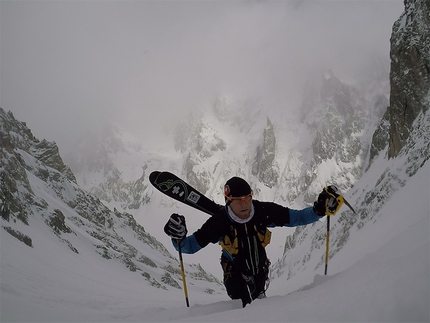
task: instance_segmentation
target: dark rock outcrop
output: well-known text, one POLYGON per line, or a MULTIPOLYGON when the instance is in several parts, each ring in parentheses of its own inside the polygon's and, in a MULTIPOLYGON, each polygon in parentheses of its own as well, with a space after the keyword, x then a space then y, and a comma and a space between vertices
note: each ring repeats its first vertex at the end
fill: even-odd
POLYGON ((390 158, 397 156, 409 137, 411 126, 421 112, 425 112, 429 107, 430 71, 430 0, 408 0, 404 2, 405 6, 405 10, 397 21, 394 23, 391 38, 391 63, 390 82, 391 86, 390 101, 390 105, 386 112, 390 119, 389 149, 388 154, 390 158))

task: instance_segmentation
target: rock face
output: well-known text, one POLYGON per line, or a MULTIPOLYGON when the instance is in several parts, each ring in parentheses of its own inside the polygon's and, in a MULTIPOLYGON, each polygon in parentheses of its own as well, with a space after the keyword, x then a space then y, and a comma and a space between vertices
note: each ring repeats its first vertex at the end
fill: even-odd
MULTIPOLYGON (((352 214, 350 210, 344 211, 330 230, 330 235, 332 239, 329 257, 333 257, 348 242, 350 234, 372 224, 377 220, 378 212, 393 196, 396 191, 405 184, 408 178, 415 175, 420 168, 427 164, 430 157, 430 46, 430 33, 430 1, 405 1, 405 11, 394 25, 391 40, 391 66, 390 79, 391 89, 390 104, 381 120, 377 129, 373 134, 373 138, 370 150, 371 158, 388 147, 388 156, 378 162, 386 167, 372 185, 369 179, 369 187, 367 191, 352 190, 353 200, 358 214, 352 214)), ((317 251, 321 256, 321 250, 324 243, 324 227, 314 225, 296 229, 294 234, 288 237, 285 244, 284 255, 280 261, 273 265, 272 273, 276 276, 286 275, 287 279, 295 275, 313 271, 323 266, 325 258, 312 253, 317 251)), ((335 147, 318 145, 321 151, 318 155, 329 157, 336 151, 335 147)), ((341 138, 337 134, 331 138, 341 138)))
POLYGON ((182 124, 177 127, 175 134, 175 149, 184 155, 183 172, 189 183, 198 190, 203 193, 205 193, 210 189, 211 181, 211 170, 204 167, 199 167, 199 165, 203 164, 217 153, 226 150, 226 143, 217 132, 210 123, 203 120, 199 120, 194 125, 188 124, 189 125, 182 124))
POLYGON ((61 157, 60 156, 58 147, 55 142, 49 142, 45 140, 39 140, 33 136, 31 130, 27 128, 26 123, 16 120, 11 112, 6 112, 0 108, 0 123, 2 127, 0 129, 0 147, 4 148, 11 153, 15 147, 22 150, 31 155, 35 155, 35 157, 46 165, 58 171, 67 177, 71 182, 76 182, 76 179, 69 167, 65 165, 61 157))
POLYGON ((77 143, 74 148, 72 153, 66 154, 65 158, 76 176, 79 184, 85 189, 108 204, 112 201, 118 202, 120 207, 125 210, 136 210, 144 204, 148 202, 149 198, 146 192, 148 184, 143 182, 147 175, 146 170, 148 166, 145 159, 140 157, 142 153, 141 143, 137 142, 130 134, 125 135, 122 130, 112 125, 106 125, 102 130, 100 134, 88 134, 77 143), (123 161, 128 161, 122 165, 115 162, 117 159, 123 161))
MULTIPOLYGON (((223 201, 222 186, 232 176, 240 176, 247 179, 258 198, 263 199, 267 198, 292 203, 298 198, 311 205, 320 191, 327 183, 335 184, 342 190, 347 191, 360 176, 366 163, 370 146, 371 137, 388 104, 388 61, 384 64, 371 65, 373 73, 379 71, 381 65, 385 66, 384 73, 366 87, 348 84, 339 79, 332 71, 318 72, 316 76, 310 79, 304 90, 304 99, 299 111, 293 111, 288 105, 283 112, 280 108, 273 111, 256 100, 218 97, 202 111, 196 111, 182 123, 177 124, 172 142, 174 149, 166 156, 157 156, 157 151, 147 152, 124 140, 129 137, 122 131, 108 131, 97 141, 98 135, 94 135, 82 141, 66 159, 73 170, 79 184, 105 202, 108 206, 134 213, 151 202, 152 188, 146 179, 152 170, 168 169, 184 179, 195 188, 218 202, 223 201), (133 169, 136 176, 126 176, 133 169)), ((387 141, 382 132, 382 141, 387 141)))
MULTIPOLYGON (((70 168, 64 164, 62 158, 60 157, 58 148, 55 142, 41 141, 34 137, 30 129, 27 128, 26 124, 15 119, 11 112, 6 112, 0 108, 0 143, 1 175, 0 200, 8 206, 12 214, 16 214, 17 219, 28 225, 28 217, 32 212, 30 206, 35 205, 41 208, 46 208, 46 202, 34 196, 28 177, 27 172, 33 172, 44 181, 57 180, 55 181, 68 180, 76 184, 76 180, 70 168), (37 158, 35 163, 26 163, 26 157, 35 155, 37 158)), ((52 185, 52 189, 61 194, 61 189, 56 185, 52 185)))
POLYGON ((263 132, 263 143, 256 148, 256 155, 252 167, 252 174, 258 177, 258 180, 266 186, 270 188, 274 187, 277 183, 279 174, 279 168, 275 162, 276 152, 276 137, 273 124, 268 117, 267 120, 267 126, 263 132))
POLYGON ((429 108, 430 70, 430 1, 416 0, 404 1, 405 6, 405 10, 398 20, 394 23, 391 40, 391 69, 390 80, 391 86, 390 101, 390 105, 387 111, 387 117, 390 121, 389 146, 389 157, 396 157, 405 143, 410 134, 412 124, 421 112, 425 112, 429 108))
MULTIPOLYGON (((17 121, 11 112, 6 112, 0 107, 0 208, 6 206, 9 211, 7 217, 2 216, 0 229, 3 235, 8 233, 28 246, 34 248, 43 248, 42 236, 50 241, 59 245, 65 244, 64 253, 85 254, 87 259, 101 257, 112 262, 118 262, 132 272, 137 273, 144 283, 154 287, 163 289, 180 288, 181 273, 177 267, 177 261, 162 244, 142 227, 130 213, 109 209, 101 200, 80 187, 69 167, 64 164, 55 143, 35 138, 24 122, 17 121)), ((193 284, 200 285, 210 293, 220 290, 221 283, 214 277, 206 272, 199 265, 187 265, 193 284)), ((123 146, 118 147, 115 142, 111 142, 110 148, 117 153, 123 146)), ((133 188, 139 192, 145 191, 141 187, 133 188)), ((95 170, 99 170, 99 165, 91 164, 95 170)), ((2 248, 9 248, 6 243, 2 248)))
MULTIPOLYGON (((311 146, 310 158, 297 185, 305 192, 304 199, 307 203, 312 203, 318 191, 329 182, 335 184, 342 190, 348 190, 354 182, 360 178, 366 156, 368 144, 363 134, 369 121, 368 113, 369 103, 364 100, 365 95, 359 88, 343 83, 332 71, 327 71, 321 75, 309 80, 305 90, 301 113, 301 119, 305 122, 312 141, 311 146), (321 181, 322 176, 325 182, 321 181)), ((302 155, 307 154, 304 149, 302 155)))

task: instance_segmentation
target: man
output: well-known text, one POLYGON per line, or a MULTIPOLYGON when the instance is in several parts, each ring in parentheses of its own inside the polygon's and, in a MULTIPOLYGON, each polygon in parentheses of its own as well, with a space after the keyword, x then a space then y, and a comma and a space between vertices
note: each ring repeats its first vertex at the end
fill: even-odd
POLYGON ((302 210, 295 210, 270 202, 263 202, 252 199, 253 193, 250 186, 243 178, 233 177, 226 182, 224 187, 225 207, 220 208, 219 212, 205 222, 202 227, 188 237, 187 230, 184 216, 173 213, 163 229, 172 239, 173 244, 177 250, 180 242, 182 252, 192 254, 205 247, 210 243, 218 243, 222 246, 221 264, 224 274, 223 281, 230 299, 241 299, 244 307, 255 299, 265 297, 265 284, 268 277, 270 262, 267 257, 265 247, 270 243, 271 233, 267 228, 279 226, 293 227, 312 223, 317 221, 325 215, 327 202, 330 197, 324 190, 319 196, 313 207, 309 207, 302 210))

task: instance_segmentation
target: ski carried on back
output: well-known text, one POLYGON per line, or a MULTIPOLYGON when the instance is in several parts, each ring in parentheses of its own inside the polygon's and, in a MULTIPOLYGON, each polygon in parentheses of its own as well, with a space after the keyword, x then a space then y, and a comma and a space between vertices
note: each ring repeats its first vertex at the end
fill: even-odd
POLYGON ((212 216, 220 210, 223 206, 216 203, 208 198, 174 174, 166 171, 155 171, 150 174, 149 179, 152 185, 161 192, 174 199, 187 205, 204 212, 212 216))
MULTIPOLYGON (((175 175, 169 172, 154 171, 150 174, 149 179, 152 185, 161 192, 174 199, 213 216, 223 207, 219 205, 205 196, 175 175)), ((182 257, 181 245, 179 242, 178 245, 179 259, 186 304, 189 308, 189 304, 187 288, 185 277, 185 272, 182 257)))

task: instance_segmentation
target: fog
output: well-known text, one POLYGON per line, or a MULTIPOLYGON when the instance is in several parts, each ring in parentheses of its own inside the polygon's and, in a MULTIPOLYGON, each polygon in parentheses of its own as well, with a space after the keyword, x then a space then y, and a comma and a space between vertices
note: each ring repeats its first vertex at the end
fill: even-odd
POLYGON ((0 56, 0 107, 11 111, 18 120, 25 121, 37 138, 56 141, 62 151, 67 151, 76 139, 90 130, 96 130, 106 122, 116 122, 142 139, 153 141, 162 140, 163 136, 183 116, 209 104, 217 95, 239 98, 251 97, 262 102, 267 109, 295 109, 300 101, 301 87, 308 73, 316 68, 331 68, 339 77, 349 80, 361 77, 370 57, 381 56, 389 67, 389 41, 393 24, 403 11, 403 0, 348 1, 300 0, 293 1, 5 1, 0 2, 1 51, 0 56))

